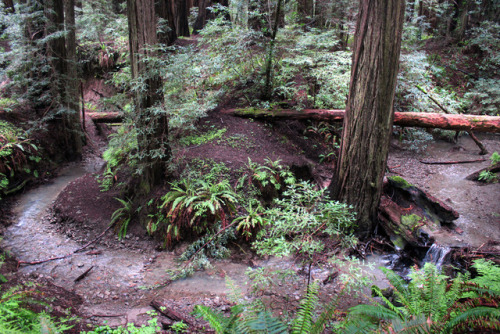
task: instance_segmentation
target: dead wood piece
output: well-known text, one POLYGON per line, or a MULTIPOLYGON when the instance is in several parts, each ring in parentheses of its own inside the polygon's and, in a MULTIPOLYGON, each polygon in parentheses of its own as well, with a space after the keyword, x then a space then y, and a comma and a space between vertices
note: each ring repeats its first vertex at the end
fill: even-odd
POLYGON ((164 316, 175 321, 182 321, 189 325, 190 326, 196 326, 196 323, 194 319, 190 316, 174 310, 170 307, 167 305, 156 300, 152 300, 150 304, 154 309, 164 316))
POLYGON ((467 180, 471 180, 476 181, 479 179, 479 175, 484 171, 485 171, 493 173, 499 173, 500 171, 500 163, 498 163, 482 169, 473 173, 466 177, 467 180))
POLYGON ((488 154, 488 151, 484 145, 477 137, 472 131, 469 131, 468 133, 471 138, 476 144, 480 149, 480 155, 484 155, 488 154))
POLYGON ((80 275, 74 280, 74 282, 78 282, 85 278, 88 274, 93 268, 95 266, 92 266, 89 268, 80 275))
POLYGON ((92 119, 94 123, 119 123, 123 121, 123 116, 121 113, 117 112, 87 112, 86 115, 92 119))
MULTIPOLYGON (((394 125, 409 127, 437 128, 460 131, 470 131, 500 133, 500 116, 469 115, 411 112, 394 112, 394 125)), ((297 119, 308 119, 326 121, 343 121, 345 110, 309 109, 298 110, 282 109, 275 110, 255 109, 247 108, 249 109, 228 109, 219 111, 222 113, 243 117, 252 118, 260 118, 269 119, 274 118, 297 119)))
POLYGON ((435 161, 423 160, 419 160, 421 163, 426 164, 461 164, 470 163, 483 162, 487 160, 485 159, 475 159, 473 160, 468 160, 450 161, 435 161))

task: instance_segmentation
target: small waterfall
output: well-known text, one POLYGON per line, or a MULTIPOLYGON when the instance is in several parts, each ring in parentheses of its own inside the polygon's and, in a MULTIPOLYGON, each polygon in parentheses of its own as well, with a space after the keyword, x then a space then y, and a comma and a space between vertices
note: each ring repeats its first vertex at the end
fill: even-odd
POLYGON ((429 262, 435 264, 438 270, 440 270, 442 266, 448 258, 451 250, 451 248, 446 246, 441 246, 434 244, 429 248, 422 262, 422 264, 429 263, 429 262))

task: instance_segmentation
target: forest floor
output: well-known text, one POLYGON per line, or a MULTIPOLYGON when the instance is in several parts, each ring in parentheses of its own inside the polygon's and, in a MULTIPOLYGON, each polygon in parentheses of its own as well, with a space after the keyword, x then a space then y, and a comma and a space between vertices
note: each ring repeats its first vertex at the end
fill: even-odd
MULTIPOLYGON (((191 278, 174 282, 166 281, 165 270, 179 266, 175 259, 186 246, 185 242, 172 250, 162 250, 159 243, 151 238, 139 224, 132 224, 124 240, 119 240, 112 230, 80 253, 58 260, 35 265, 18 265, 16 260, 9 258, 0 270, 13 285, 28 279, 41 283, 37 289, 44 295, 54 297, 50 302, 59 316, 68 308, 83 319, 73 331, 84 329, 86 324, 97 325, 106 321, 112 325, 124 325, 128 322, 144 323, 149 317, 150 303, 154 300, 186 316, 195 304, 203 304, 227 312, 232 304, 228 299, 225 278, 230 277, 247 293, 248 287, 245 272, 248 267, 270 270, 288 268, 300 274, 297 281, 284 281, 276 285, 278 289, 261 295, 276 313, 293 314, 303 293, 308 271, 290 259, 259 258, 245 245, 235 245, 231 259, 215 262, 214 267, 204 272, 198 272, 191 278)), ((13 226, 5 233, 3 245, 18 259, 29 262, 72 253, 76 249, 96 239, 109 225, 112 213, 121 206, 114 198, 121 196, 118 191, 101 192, 96 176, 103 168, 101 155, 106 143, 88 120, 88 142, 83 163, 65 167, 60 174, 71 174, 71 181, 61 189, 48 190, 54 198, 36 217, 31 228, 22 227, 18 233, 13 226)), ((394 139, 388 163, 391 170, 444 201, 459 212, 461 216, 455 224, 463 233, 448 233, 447 241, 454 245, 497 246, 500 240, 500 200, 500 186, 496 184, 485 185, 465 180, 466 176, 488 165, 489 161, 468 164, 446 165, 425 165, 420 160, 462 160, 477 159, 479 150, 468 136, 461 136, 457 144, 436 140, 415 152, 394 139)), ((296 121, 264 122, 224 115, 215 111, 198 122, 201 133, 226 128, 223 138, 201 145, 176 147, 173 163, 180 168, 193 159, 225 163, 231 171, 231 182, 236 182, 236 172, 245 166, 249 158, 254 162, 263 163, 265 159, 280 160, 282 165, 287 166, 300 178, 313 181, 325 187, 332 176, 333 162, 320 162, 320 155, 325 153, 318 136, 308 131, 308 123, 296 121)), ((322 300, 329 300, 338 293, 339 283, 329 279, 336 268, 326 263, 313 269, 313 277, 322 281, 322 300)), ((481 135, 481 139, 490 152, 500 151, 500 138, 495 135, 481 135)), ((24 194, 19 196, 19 203, 15 204, 11 221, 19 225, 24 194)), ((352 298, 341 300, 339 308, 344 310, 361 300, 352 298)), ((189 319, 199 328, 204 327, 202 321, 189 319)), ((48 197, 42 185, 41 192, 36 197, 48 197)))

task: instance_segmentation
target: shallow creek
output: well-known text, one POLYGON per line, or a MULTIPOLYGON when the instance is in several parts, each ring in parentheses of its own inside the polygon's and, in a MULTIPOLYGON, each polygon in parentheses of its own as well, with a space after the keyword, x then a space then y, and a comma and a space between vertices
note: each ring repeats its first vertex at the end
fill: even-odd
MULTIPOLYGON (((76 292, 84 298, 83 312, 98 322, 106 320, 111 324, 124 324, 128 322, 143 320, 150 301, 154 298, 177 300, 188 298, 194 303, 204 299, 214 299, 226 294, 225 276, 230 276, 245 292, 248 264, 225 261, 216 264, 214 270, 196 273, 192 278, 177 281, 159 289, 143 289, 147 287, 161 285, 165 280, 165 269, 174 269, 177 265, 174 253, 149 250, 110 249, 97 245, 92 252, 84 251, 65 258, 34 265, 21 265, 20 272, 51 279, 55 284, 76 292), (84 280, 74 281, 81 275, 90 269, 84 280)), ((469 138, 461 138, 459 151, 450 151, 455 145, 447 143, 435 143, 421 153, 411 153, 407 151, 398 151, 391 153, 389 163, 405 178, 444 200, 458 211, 462 217, 456 223, 465 232, 461 235, 445 235, 441 241, 447 245, 480 245, 489 239, 500 240, 499 218, 500 186, 496 185, 479 186, 471 181, 464 180, 464 177, 478 169, 487 166, 488 162, 464 165, 421 165, 418 159, 470 159, 478 157, 475 149, 469 138)), ((15 207, 15 221, 8 229, 2 242, 3 246, 21 261, 31 262, 70 254, 82 246, 59 231, 57 226, 42 218, 64 187, 84 174, 96 172, 96 166, 69 165, 50 183, 41 186, 22 195, 15 207)), ((291 260, 260 261, 258 265, 274 268, 295 267, 291 260)), ((500 141, 495 136, 483 141, 491 151, 500 151, 500 141)), ((368 261, 377 267, 387 265, 388 259, 374 254, 368 261)), ((384 285, 384 276, 378 268, 370 273, 376 283, 384 285)), ((303 282, 284 292, 299 299, 303 282)), ((317 269, 317 276, 328 276, 328 271, 317 269)), ((332 286, 327 294, 335 293, 332 286)))

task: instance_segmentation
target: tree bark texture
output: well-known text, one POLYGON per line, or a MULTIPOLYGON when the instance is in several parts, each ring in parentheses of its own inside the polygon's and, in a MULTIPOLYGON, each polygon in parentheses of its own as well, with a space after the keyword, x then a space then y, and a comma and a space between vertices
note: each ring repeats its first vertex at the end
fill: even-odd
POLYGON ((50 21, 47 31, 49 33, 57 33, 65 30, 65 23, 68 27, 67 36, 62 35, 58 37, 51 38, 48 44, 48 56, 52 65, 53 71, 55 76, 51 81, 53 98, 56 103, 54 107, 58 108, 62 111, 56 114, 54 121, 58 134, 61 138, 60 148, 63 148, 65 158, 70 160, 79 159, 82 153, 82 137, 78 109, 78 89, 75 85, 76 73, 76 43, 74 25, 74 0, 68 0, 66 4, 66 15, 69 17, 65 17, 65 7, 62 0, 53 0, 47 2, 48 5, 46 9, 47 15, 50 21))
POLYGON ((186 0, 175 0, 176 2, 176 26, 177 36, 181 36, 188 37, 190 36, 188 19, 189 15, 189 8, 186 0))
POLYGON ((405 12, 405 0, 361 0, 357 23, 351 75, 350 89, 344 123, 340 157, 330 189, 332 196, 336 199, 353 205, 358 215, 358 233, 365 235, 369 234, 377 217, 377 211, 382 191, 383 178, 385 171, 394 116, 393 105, 400 53, 402 30, 405 12))
POLYGON ((168 28, 171 30, 163 32, 158 34, 158 42, 169 45, 171 45, 176 41, 177 37, 174 10, 174 4, 173 0, 161 0, 156 2, 155 7, 156 5, 156 14, 161 18, 167 21, 168 28))
POLYGON ((135 125, 138 132, 139 162, 143 170, 140 191, 149 192, 152 186, 159 184, 165 174, 166 168, 166 161, 171 153, 168 144, 168 121, 166 115, 155 108, 163 104, 162 81, 158 74, 154 72, 145 58, 156 56, 151 47, 157 42, 156 29, 156 23, 154 0, 127 0, 129 31, 129 38, 130 60, 133 80, 139 79, 144 83, 141 88, 136 90, 135 95, 136 119, 135 125))

